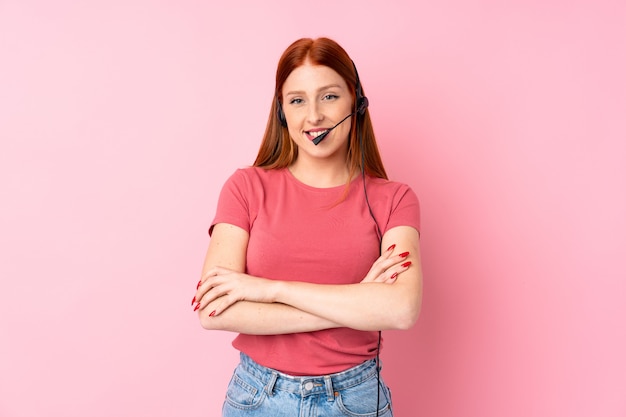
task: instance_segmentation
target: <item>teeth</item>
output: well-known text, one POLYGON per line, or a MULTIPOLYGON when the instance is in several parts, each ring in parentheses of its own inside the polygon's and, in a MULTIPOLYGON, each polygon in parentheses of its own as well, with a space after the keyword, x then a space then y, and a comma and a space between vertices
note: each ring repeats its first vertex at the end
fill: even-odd
POLYGON ((310 136, 315 137, 317 137, 323 133, 327 131, 328 130, 323 130, 325 131, 308 132, 310 136))

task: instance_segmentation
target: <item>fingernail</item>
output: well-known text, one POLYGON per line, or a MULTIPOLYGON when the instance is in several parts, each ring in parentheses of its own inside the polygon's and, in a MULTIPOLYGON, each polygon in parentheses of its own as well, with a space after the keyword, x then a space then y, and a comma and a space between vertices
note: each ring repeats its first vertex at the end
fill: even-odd
POLYGON ((399 255, 400 257, 405 258, 409 255, 409 252, 408 251, 400 254, 399 255))
POLYGON ((197 289, 201 286, 202 282, 203 281, 199 281, 197 285, 197 288, 195 289, 197 289))
POLYGON ((396 246, 396 244, 392 244, 387 250, 388 251, 393 250, 396 246))
POLYGON ((209 317, 213 317, 216 313, 216 310, 213 310, 209 315, 209 317))
POLYGON ((192 307, 194 305, 196 301, 196 297, 194 296, 192 300, 191 305, 192 307))
POLYGON ((396 272, 389 278, 393 280, 394 279, 398 276, 398 273, 396 272))
POLYGON ((413 262, 409 261, 404 263, 400 266, 404 267, 407 267, 411 265, 412 263, 413 262))
POLYGON ((200 307, 200 303, 198 302, 194 308, 193 312, 194 310, 194 312, 198 310, 200 307))

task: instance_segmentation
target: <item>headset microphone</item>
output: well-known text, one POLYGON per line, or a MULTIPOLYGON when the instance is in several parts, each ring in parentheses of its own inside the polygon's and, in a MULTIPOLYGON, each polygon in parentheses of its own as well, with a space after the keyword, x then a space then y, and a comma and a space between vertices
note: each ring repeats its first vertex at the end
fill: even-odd
POLYGON ((335 125, 318 136, 312 141, 315 145, 318 145, 330 132, 331 131, 350 117, 356 113, 352 111, 352 113, 345 117, 339 122, 335 125))

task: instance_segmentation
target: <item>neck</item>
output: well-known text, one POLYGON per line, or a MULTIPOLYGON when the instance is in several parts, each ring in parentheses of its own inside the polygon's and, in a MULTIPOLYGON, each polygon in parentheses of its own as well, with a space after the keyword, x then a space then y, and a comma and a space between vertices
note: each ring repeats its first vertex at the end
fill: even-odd
POLYGON ((349 180, 349 170, 345 162, 338 163, 334 163, 330 161, 306 161, 302 158, 299 158, 288 168, 294 177, 303 183, 313 187, 322 188, 328 188, 343 185, 349 180))

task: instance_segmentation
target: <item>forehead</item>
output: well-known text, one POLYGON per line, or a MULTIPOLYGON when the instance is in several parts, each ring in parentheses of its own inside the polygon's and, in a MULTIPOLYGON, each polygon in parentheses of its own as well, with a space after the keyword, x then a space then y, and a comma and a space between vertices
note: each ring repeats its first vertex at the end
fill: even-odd
POLYGON ((321 65, 313 65, 305 63, 292 71, 285 81, 282 90, 283 95, 288 94, 295 91, 300 92, 315 92, 321 88, 332 85, 336 85, 340 88, 347 88, 346 82, 336 71, 329 67, 321 65))

